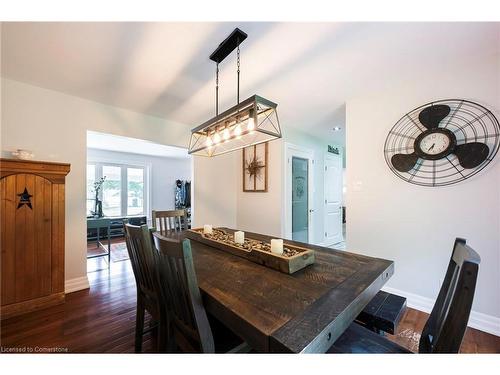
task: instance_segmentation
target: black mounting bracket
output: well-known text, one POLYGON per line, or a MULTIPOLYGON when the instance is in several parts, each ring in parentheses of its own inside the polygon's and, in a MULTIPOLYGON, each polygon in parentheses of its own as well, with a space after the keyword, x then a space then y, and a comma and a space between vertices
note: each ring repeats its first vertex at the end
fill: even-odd
POLYGON ((233 50, 237 48, 238 44, 240 44, 247 38, 247 34, 238 28, 236 28, 224 41, 220 43, 216 50, 210 55, 210 59, 215 62, 218 63, 222 62, 233 50))

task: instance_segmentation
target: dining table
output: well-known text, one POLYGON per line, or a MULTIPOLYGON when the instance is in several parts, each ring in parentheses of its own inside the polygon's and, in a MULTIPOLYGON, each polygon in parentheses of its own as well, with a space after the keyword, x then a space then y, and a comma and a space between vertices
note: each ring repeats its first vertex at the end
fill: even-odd
MULTIPOLYGON (((315 263, 292 274, 288 274, 253 262, 203 243, 191 239, 192 256, 199 288, 207 311, 245 341, 257 352, 268 353, 325 353, 348 327, 394 273, 394 261, 314 245, 286 240, 285 243, 313 250, 315 257, 315 263)), ((153 232, 155 237, 182 240, 187 238, 186 231, 153 232)), ((268 243, 273 237, 261 234, 245 232, 245 237, 268 243)), ((235 232, 228 228, 220 228, 228 232, 235 232)))

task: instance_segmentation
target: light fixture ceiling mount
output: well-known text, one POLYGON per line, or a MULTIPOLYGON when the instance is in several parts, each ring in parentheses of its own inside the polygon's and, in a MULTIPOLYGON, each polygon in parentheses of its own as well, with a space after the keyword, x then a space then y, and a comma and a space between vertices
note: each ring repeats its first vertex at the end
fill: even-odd
POLYGON ((189 154, 212 157, 249 146, 281 138, 281 130, 276 109, 278 104, 257 95, 254 95, 241 102, 239 96, 240 56, 240 43, 247 38, 247 34, 236 28, 218 47, 210 56, 210 59, 216 63, 216 110, 215 117, 192 129, 189 147, 189 154), (237 104, 219 115, 218 108, 219 87, 218 82, 219 65, 233 50, 237 48, 237 104))

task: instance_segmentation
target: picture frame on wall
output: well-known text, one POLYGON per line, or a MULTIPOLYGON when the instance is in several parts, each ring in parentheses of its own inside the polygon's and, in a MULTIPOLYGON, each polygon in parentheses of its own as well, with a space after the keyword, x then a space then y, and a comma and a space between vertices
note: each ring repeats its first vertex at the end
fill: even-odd
POLYGON ((243 149, 242 167, 243 183, 243 192, 268 192, 268 142, 247 147, 243 149))

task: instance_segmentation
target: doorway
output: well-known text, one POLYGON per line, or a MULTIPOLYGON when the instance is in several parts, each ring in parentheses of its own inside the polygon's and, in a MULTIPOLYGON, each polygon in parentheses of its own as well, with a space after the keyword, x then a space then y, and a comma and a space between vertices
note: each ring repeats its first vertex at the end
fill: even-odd
POLYGON ((286 172, 285 181, 285 238, 300 242, 310 243, 312 238, 313 222, 313 193, 314 189, 313 182, 313 151, 290 144, 286 144, 285 151, 286 172))
POLYGON ((192 160, 186 149, 177 147, 159 144, 144 140, 109 134, 87 131, 87 271, 91 272, 112 267, 125 267, 129 259, 124 237, 123 219, 134 225, 145 225, 152 226, 152 210, 164 211, 182 209, 186 211, 187 227, 191 224, 192 160))

